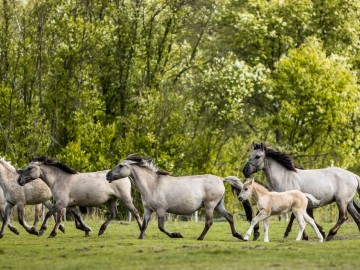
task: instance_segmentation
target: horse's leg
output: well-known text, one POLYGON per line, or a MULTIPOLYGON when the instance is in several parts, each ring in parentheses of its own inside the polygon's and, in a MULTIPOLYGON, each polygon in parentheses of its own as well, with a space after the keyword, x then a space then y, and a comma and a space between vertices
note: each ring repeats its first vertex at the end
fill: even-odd
POLYGON ((322 235, 324 239, 326 235, 324 231, 323 232, 323 227, 321 225, 317 224, 314 218, 313 211, 315 209, 311 208, 307 208, 306 213, 307 211, 307 213, 314 221, 317 227, 321 234, 322 234, 322 235))
MULTIPOLYGON (((260 227, 258 222, 254 227, 253 237, 253 241, 255 241, 259 238, 260 234, 259 229, 260 231, 260 227)), ((257 211, 256 215, 260 212, 258 211, 257 211)), ((251 219, 250 222, 251 224, 251 219)))
POLYGON ((289 234, 291 231, 294 219, 295 219, 295 217, 293 213, 291 213, 290 219, 288 225, 284 234, 284 238, 286 238, 289 234))
POLYGON ((26 222, 24 218, 25 213, 24 210, 24 205, 20 204, 17 205, 18 216, 18 220, 19 222, 29 234, 39 235, 38 234, 38 232, 35 227, 30 227, 26 222))
MULTIPOLYGON (((43 203, 48 210, 52 209, 54 205, 52 204, 50 200, 47 201, 43 203)), ((64 234, 65 232, 65 228, 62 223, 61 225, 60 223, 59 228, 59 230, 63 232, 64 234)), ((55 212, 54 217, 55 223, 57 220, 57 212, 56 214, 55 212)), ((47 228, 45 223, 45 225, 45 231, 47 228)))
POLYGON ((209 207, 208 206, 205 210, 205 226, 201 234, 197 239, 198 240, 203 240, 204 237, 212 225, 213 223, 212 217, 213 215, 213 208, 209 207))
POLYGON ((11 203, 6 203, 5 206, 3 222, 0 233, 0 238, 2 238, 5 232, 5 229, 8 225, 10 221, 10 217, 12 210, 12 209, 14 205, 10 204, 11 203))
MULTIPOLYGON (((56 218, 57 216, 56 214, 62 209, 65 208, 65 205, 64 205, 58 201, 46 214, 43 222, 39 231, 39 236, 43 235, 43 234, 47 228, 47 222, 50 217, 54 215, 55 215, 56 218)), ((58 218, 55 219, 55 222, 59 221, 58 220, 58 218)))
POLYGON ((297 220, 299 227, 299 231, 296 238, 296 241, 300 241, 302 237, 303 233, 305 229, 306 223, 305 225, 304 215, 305 211, 304 209, 304 213, 299 209, 292 209, 294 215, 297 220))
POLYGON ((330 241, 336 234, 341 225, 348 219, 347 214, 346 207, 348 204, 349 203, 344 203, 340 201, 338 201, 336 202, 339 210, 339 215, 337 223, 334 226, 329 232, 326 238, 326 241, 330 241))
POLYGON ((164 233, 171 238, 183 238, 181 234, 177 232, 170 232, 166 230, 164 226, 165 220, 166 211, 162 209, 160 210, 158 209, 156 213, 157 213, 158 219, 158 227, 160 231, 164 233))
POLYGON ((269 234, 268 236, 269 228, 269 217, 268 217, 264 219, 263 220, 264 236, 264 242, 269 242, 269 234))
POLYGON ((323 237, 315 222, 313 218, 310 217, 310 215, 307 215, 309 214, 305 212, 304 214, 304 218, 306 222, 310 224, 310 225, 314 230, 316 233, 318 237, 320 242, 323 242, 323 237))
POLYGON ((149 222, 152 214, 152 210, 147 208, 145 208, 144 211, 144 220, 142 224, 140 235, 139 234, 139 239, 143 239, 149 222))
POLYGON ((42 206, 42 204, 36 204, 38 205, 34 205, 35 209, 34 221, 33 226, 35 229, 37 225, 42 216, 43 211, 42 206))
POLYGON ((353 218, 357 225, 360 232, 360 215, 358 211, 356 209, 352 201, 347 205, 347 209, 350 214, 353 218))
POLYGON ((85 236, 87 237, 91 231, 91 228, 87 226, 83 220, 81 215, 77 207, 75 206, 70 206, 66 208, 69 210, 72 215, 73 215, 75 219, 75 223, 76 229, 78 229, 84 231, 85 231, 85 236))
POLYGON ((142 221, 141 219, 138 211, 134 205, 131 199, 131 198, 127 199, 123 199, 122 201, 127 209, 128 209, 136 220, 140 230, 141 230, 142 226, 142 221))
POLYGON ((257 224, 261 221, 269 216, 266 212, 265 210, 261 210, 256 217, 255 216, 251 222, 250 226, 243 239, 246 241, 248 241, 249 238, 256 224, 257 224))
POLYGON ((224 207, 224 200, 222 199, 219 204, 215 207, 215 210, 229 222, 231 230, 233 236, 241 240, 243 240, 243 237, 237 232, 236 232, 234 224, 233 217, 224 207))
POLYGON ((102 235, 105 231, 108 225, 111 221, 112 220, 116 218, 117 214, 117 210, 116 205, 117 199, 115 198, 108 200, 108 204, 109 214, 107 220, 103 223, 99 230, 98 235, 98 236, 102 235))
MULTIPOLYGON (((20 234, 16 227, 11 224, 10 223, 10 219, 7 226, 8 227, 10 231, 17 235, 19 235, 20 234)), ((0 216, 2 221, 5 222, 4 220, 5 216, 5 204, 3 204, 0 208, 0 216)))
POLYGON ((49 236, 49 238, 54 238, 57 234, 57 229, 58 229, 60 225, 62 220, 62 216, 64 215, 65 209, 66 208, 64 208, 60 209, 57 213, 56 218, 56 222, 54 227, 49 236))

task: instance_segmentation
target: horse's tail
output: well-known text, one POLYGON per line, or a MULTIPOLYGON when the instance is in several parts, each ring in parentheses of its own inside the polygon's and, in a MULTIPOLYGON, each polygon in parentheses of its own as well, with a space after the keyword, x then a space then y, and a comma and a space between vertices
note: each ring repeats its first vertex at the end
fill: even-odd
POLYGON ((82 214, 87 214, 88 210, 87 212, 87 207, 79 206, 79 209, 82 214))
POLYGON ((311 209, 312 208, 316 208, 321 206, 322 204, 321 200, 316 199, 313 195, 308 193, 304 193, 307 198, 312 205, 311 209))
MULTIPOLYGON (((359 201, 360 199, 360 176, 356 175, 355 176, 358 182, 357 190, 359 197, 359 201)), ((360 207, 354 200, 353 198, 353 204, 357 211, 360 213, 360 207)))
MULTIPOLYGON (((233 193, 237 198, 243 187, 243 183, 240 180, 240 179, 234 176, 229 176, 225 178, 224 177, 223 181, 229 183, 230 183, 232 190, 233 193)), ((253 213, 250 202, 247 200, 243 201, 241 201, 246 215, 247 221, 251 221, 252 219, 253 213)))

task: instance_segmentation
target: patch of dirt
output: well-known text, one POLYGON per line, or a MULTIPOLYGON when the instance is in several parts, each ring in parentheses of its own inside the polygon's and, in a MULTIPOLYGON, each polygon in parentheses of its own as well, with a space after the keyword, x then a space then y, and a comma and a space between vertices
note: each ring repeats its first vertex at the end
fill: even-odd
POLYGON ((209 247, 208 244, 204 244, 206 245, 182 245, 182 248, 187 249, 193 250, 200 249, 208 248, 209 247))

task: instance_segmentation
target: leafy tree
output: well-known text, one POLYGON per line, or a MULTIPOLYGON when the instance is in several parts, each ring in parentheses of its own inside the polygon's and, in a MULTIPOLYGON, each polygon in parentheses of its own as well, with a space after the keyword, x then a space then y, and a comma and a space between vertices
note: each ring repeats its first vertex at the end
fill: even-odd
POLYGON ((279 61, 273 83, 274 102, 277 106, 274 120, 275 126, 281 130, 281 142, 297 153, 305 153, 318 156, 326 154, 330 156, 322 156, 325 165, 330 161, 338 165, 347 167, 353 162, 356 153, 348 150, 356 148, 359 141, 359 136, 355 126, 351 123, 357 121, 358 116, 355 112, 359 111, 359 90, 354 74, 350 72, 345 60, 335 55, 327 57, 319 41, 315 39, 310 39, 298 49, 289 50, 289 55, 279 61))

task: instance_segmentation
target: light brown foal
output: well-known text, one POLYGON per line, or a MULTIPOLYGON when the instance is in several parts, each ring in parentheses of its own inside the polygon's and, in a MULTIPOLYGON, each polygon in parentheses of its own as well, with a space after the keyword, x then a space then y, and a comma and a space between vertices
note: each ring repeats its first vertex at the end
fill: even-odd
POLYGON ((251 222, 250 226, 243 240, 247 240, 251 234, 254 227, 258 222, 263 221, 264 231, 264 242, 269 242, 268 232, 269 228, 269 217, 273 215, 280 215, 292 211, 298 221, 300 229, 296 239, 297 241, 301 240, 302 235, 305 228, 305 221, 310 224, 315 231, 318 237, 320 242, 322 242, 323 238, 313 219, 305 212, 308 204, 308 199, 315 205, 321 203, 315 197, 310 194, 305 194, 296 190, 281 192, 270 191, 261 185, 255 182, 254 179, 250 179, 245 182, 242 190, 238 196, 240 200, 248 200, 251 196, 255 199, 259 213, 251 222))

